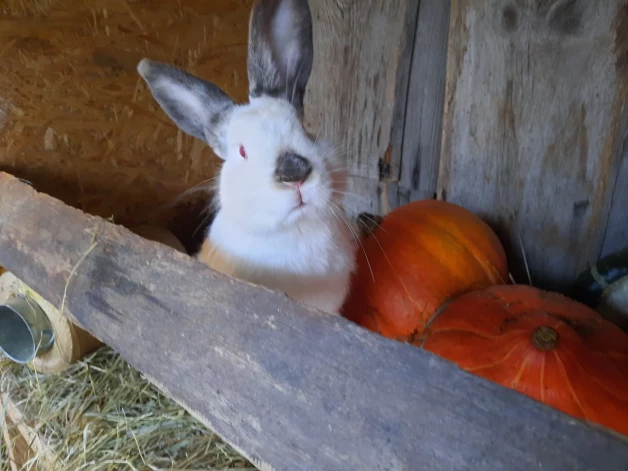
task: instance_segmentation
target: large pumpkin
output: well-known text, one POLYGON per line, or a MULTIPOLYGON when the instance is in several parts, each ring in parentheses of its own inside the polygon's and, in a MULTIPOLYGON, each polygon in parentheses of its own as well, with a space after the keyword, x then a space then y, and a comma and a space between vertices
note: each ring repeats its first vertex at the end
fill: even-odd
POLYGON ((361 325, 384 336, 403 341, 412 341, 423 329, 425 323, 446 300, 472 290, 506 282, 508 277, 507 263, 503 248, 494 232, 480 218, 460 206, 438 200, 423 200, 404 205, 387 214, 371 234, 362 239, 363 250, 358 249, 358 269, 352 283, 351 291, 343 309, 344 316, 361 325))
POLYGON ((617 327, 586 306, 561 295, 522 285, 498 286, 466 294, 452 301, 438 313, 423 334, 423 338, 415 342, 427 350, 452 361, 468 371, 520 392, 571 415, 593 421, 628 435, 628 336, 617 327))

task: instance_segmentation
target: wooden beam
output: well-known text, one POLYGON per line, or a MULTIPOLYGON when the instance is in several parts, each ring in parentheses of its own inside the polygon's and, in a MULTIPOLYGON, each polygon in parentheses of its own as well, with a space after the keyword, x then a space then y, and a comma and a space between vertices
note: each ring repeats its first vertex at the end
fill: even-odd
POLYGON ((417 8, 417 0, 367 0, 353 1, 320 0, 310 2, 313 17, 314 65, 305 100, 306 125, 314 134, 330 140, 338 146, 338 152, 345 156, 349 174, 349 192, 355 195, 346 197, 346 208, 352 213, 363 211, 380 214, 389 203, 379 200, 386 195, 379 186, 380 174, 391 173, 392 157, 391 134, 394 120, 396 99, 405 101, 403 73, 397 73, 409 64, 411 48, 407 48, 406 37, 409 28, 414 28, 417 8))
MULTIPOLYGON (((603 246, 600 255, 601 258, 619 251, 628 248, 628 129, 621 160, 617 174, 610 213, 607 223, 603 246)), ((626 105, 626 117, 628 120, 628 102, 626 105)))
POLYGON ((401 162, 398 189, 398 204, 401 205, 409 202, 436 196, 441 149, 447 58, 447 49, 449 33, 450 0, 422 0, 420 4, 409 76, 409 88, 404 122, 399 124, 404 131, 401 153, 401 162))
MULTIPOLYGON (((614 232, 616 228, 607 226, 626 131, 628 102, 628 9, 622 0, 554 0, 477 2, 469 0, 452 0, 445 120, 439 183, 439 197, 462 205, 486 218, 495 227, 505 243, 516 281, 526 282, 521 243, 530 266, 532 282, 537 286, 560 290, 568 287, 582 270, 598 259, 606 233, 614 232)), ((625 202, 618 203, 623 213, 614 223, 626 227, 625 202)), ((623 189, 616 196, 626 198, 623 189)))
POLYGON ((262 469, 293 470, 372 470, 549 469, 603 469, 607 471, 628 469, 628 440, 555 411, 518 393, 462 371, 454 365, 418 348, 386 339, 334 316, 327 315, 295 302, 283 294, 229 278, 164 245, 142 239, 126 229, 67 206, 5 174, 0 174, 0 263, 56 306, 60 307, 65 293, 65 314, 118 351, 132 365, 262 469))

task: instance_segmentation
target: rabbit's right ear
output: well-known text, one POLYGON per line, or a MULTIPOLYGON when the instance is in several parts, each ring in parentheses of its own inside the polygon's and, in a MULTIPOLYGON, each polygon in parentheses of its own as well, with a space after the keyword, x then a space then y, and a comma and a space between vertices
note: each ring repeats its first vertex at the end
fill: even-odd
POLYGON ((293 105, 299 115, 303 117, 303 104, 306 87, 311 73, 314 55, 313 48, 312 20, 308 0, 256 0, 252 9, 249 27, 248 72, 249 84, 249 94, 253 98, 263 95, 286 99, 293 105))
POLYGON ((228 122, 235 105, 233 101, 217 86, 174 67, 161 63, 144 59, 137 65, 137 70, 147 83, 155 99, 168 116, 174 121, 181 130, 208 143, 217 155, 223 159, 227 158, 226 130, 228 122))

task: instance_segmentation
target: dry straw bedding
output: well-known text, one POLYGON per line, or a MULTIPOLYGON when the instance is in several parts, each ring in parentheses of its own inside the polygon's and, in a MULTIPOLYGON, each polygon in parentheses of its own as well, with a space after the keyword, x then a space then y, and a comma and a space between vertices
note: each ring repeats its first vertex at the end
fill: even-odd
MULTIPOLYGON (((146 380, 120 357, 108 348, 102 348, 59 375, 40 375, 28 368, 6 361, 0 362, 2 392, 7 392, 25 415, 30 424, 37 428, 40 436, 49 447, 58 461, 53 471, 166 470, 254 470, 255 468, 219 438, 146 380)), ((2 439, 1 469, 9 471, 5 445, 2 439)), ((41 454, 22 469, 35 471, 35 461, 44 462, 41 454)), ((0 420, 4 420, 4 411, 1 411, 0 420)))

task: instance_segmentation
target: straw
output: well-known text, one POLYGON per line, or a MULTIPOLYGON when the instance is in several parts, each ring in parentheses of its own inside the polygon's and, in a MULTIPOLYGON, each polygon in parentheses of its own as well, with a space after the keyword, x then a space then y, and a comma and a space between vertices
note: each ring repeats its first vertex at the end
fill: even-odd
MULTIPOLYGON (((57 459, 53 471, 166 470, 194 471, 199 470, 254 470, 255 468, 218 437, 173 401, 166 397, 120 357, 108 348, 104 347, 74 365, 61 375, 41 375, 26 367, 6 361, 0 363, 2 390, 8 392, 13 402, 18 405, 31 427, 37 430, 42 441, 57 459)), ((6 448, 3 442, 0 455, 2 463, 7 463, 6 448)), ((42 455, 33 460, 41 467, 45 461, 42 455)), ((35 469, 35 463, 30 463, 23 470, 35 469)))

